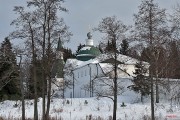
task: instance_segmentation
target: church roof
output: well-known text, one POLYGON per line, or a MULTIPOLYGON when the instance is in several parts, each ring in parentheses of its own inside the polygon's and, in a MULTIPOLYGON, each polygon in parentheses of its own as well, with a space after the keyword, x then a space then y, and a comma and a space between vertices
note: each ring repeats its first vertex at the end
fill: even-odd
POLYGON ((97 56, 101 54, 100 50, 97 48, 93 46, 86 46, 82 48, 81 48, 78 53, 77 55, 77 59, 82 61, 86 61, 92 59, 93 59, 97 56))
MULTIPOLYGON (((120 61, 117 63, 124 64, 135 64, 140 61, 136 59, 122 54, 118 54, 117 56, 117 60, 120 61)), ((99 55, 96 59, 100 59, 98 60, 102 63, 106 63, 104 62, 109 61, 109 59, 114 59, 114 55, 104 54, 99 55)), ((144 64, 148 65, 149 63, 143 61, 143 65, 144 64)))
MULTIPOLYGON (((100 63, 104 65, 107 65, 107 63, 111 63, 107 61, 114 59, 113 58, 113 56, 111 55, 104 54, 100 54, 100 55, 93 59, 92 59, 85 61, 80 60, 76 59, 68 59, 66 62, 65 66, 68 67, 69 64, 71 64, 73 68, 74 69, 79 68, 86 65, 91 64, 100 63)), ((125 65, 131 64, 133 65, 134 63, 134 65, 139 61, 136 59, 125 55, 119 54, 117 57, 119 65, 120 64, 127 64, 125 65)), ((144 63, 143 64, 148 65, 150 64, 146 62, 142 62, 144 63)))
POLYGON ((100 50, 96 47, 94 47, 93 42, 95 40, 92 39, 92 35, 90 31, 88 34, 87 32, 87 38, 89 39, 86 39, 86 46, 82 48, 79 50, 77 55, 77 59, 81 61, 87 61, 91 59, 93 59, 97 56, 101 54, 100 50))
POLYGON ((63 49, 62 42, 60 39, 58 40, 57 51, 61 51, 63 49))

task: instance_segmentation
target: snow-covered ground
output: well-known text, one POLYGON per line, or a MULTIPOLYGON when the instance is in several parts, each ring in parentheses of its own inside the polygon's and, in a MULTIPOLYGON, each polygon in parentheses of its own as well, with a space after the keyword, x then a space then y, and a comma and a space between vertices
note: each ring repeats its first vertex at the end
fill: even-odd
MULTIPOLYGON (((103 119, 104 120, 108 120, 112 115, 113 105, 112 100, 111 100, 107 98, 99 98, 101 99, 93 98, 81 98, 67 99, 63 99, 53 98, 51 101, 51 106, 50 113, 51 117, 54 117, 58 119, 69 120, 85 120, 90 116, 95 119, 99 117, 103 119)), ((145 117, 149 117, 151 114, 150 103, 149 98, 146 98, 144 104, 140 103, 138 98, 137 98, 130 96, 120 95, 122 96, 118 96, 117 117, 118 120, 144 120, 145 117), (125 107, 121 107, 122 103, 123 102, 124 102, 126 106, 125 107)), ((172 105, 171 106, 169 102, 161 102, 157 104, 155 104, 155 115, 161 120, 167 119, 172 120, 180 120, 180 108, 178 104, 174 104, 172 105)), ((5 101, 0 103, 0 116, 4 118, 8 118, 13 119, 22 117, 21 116, 21 102, 19 101, 11 101, 7 100, 5 101)), ((33 116, 33 100, 26 100, 26 118, 32 118, 33 116)), ((39 112, 39 116, 41 116, 42 100, 43 99, 39 98, 38 105, 39 112)))
MULTIPOLYGON (((68 98, 64 99, 56 98, 52 98, 51 101, 50 116, 55 118, 55 120, 90 120, 89 117, 93 118, 93 120, 108 120, 112 117, 113 113, 113 102, 111 99, 107 98, 101 98, 97 99, 96 97, 91 97, 93 98, 68 98)), ((126 87, 125 86, 124 92, 120 95, 118 96, 117 115, 117 120, 150 120, 151 113, 150 96, 146 97, 144 97, 143 103, 140 102, 140 98, 141 98, 140 94, 134 92, 126 87), (122 103, 126 104, 124 105, 126 106, 122 107, 122 103)), ((180 98, 174 96, 178 95, 179 91, 180 91, 180 87, 178 83, 174 81, 172 81, 168 84, 169 86, 169 90, 166 89, 162 87, 159 87, 160 93, 160 103, 155 103, 155 115, 158 120, 180 120, 180 98)), ((10 120, 21 118, 21 101, 13 101, 5 100, 7 101, 0 102, 0 117, 10 120)), ((25 110, 26 118, 33 118, 33 113, 34 101, 32 100, 26 100, 25 102, 26 112, 25 110)), ((42 98, 38 98, 38 109, 39 117, 43 116, 42 115, 42 98)), ((130 81, 128 84, 127 79, 125 82, 121 82, 121 85, 126 86, 130 86, 130 81)))

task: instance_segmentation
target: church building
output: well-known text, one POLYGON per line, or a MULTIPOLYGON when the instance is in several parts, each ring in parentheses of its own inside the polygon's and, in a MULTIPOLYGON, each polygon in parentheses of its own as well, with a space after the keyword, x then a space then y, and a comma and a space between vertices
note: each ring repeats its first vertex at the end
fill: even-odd
MULTIPOLYGON (((90 32, 87 34, 86 45, 82 48, 80 49, 76 57, 77 58, 73 58, 67 59, 67 60, 64 66, 64 81, 67 82, 67 80, 70 84, 70 86, 65 88, 64 93, 64 97, 67 98, 73 97, 74 98, 88 97, 92 97, 96 96, 97 90, 98 89, 102 90, 103 89, 107 89, 107 87, 97 87, 97 84, 99 80, 105 78, 107 79, 108 77, 109 81, 112 79, 114 74, 113 69, 113 62, 114 60, 113 55, 103 54, 102 54, 98 48, 94 46, 94 40, 92 39, 92 35, 90 32)), ((118 69, 117 71, 118 75, 118 79, 121 78, 121 79, 125 78, 132 79, 133 75, 133 73, 135 70, 135 65, 138 61, 139 60, 123 55, 119 54, 117 57, 118 63, 118 69)), ((149 67, 149 64, 145 62, 142 63, 149 67)))

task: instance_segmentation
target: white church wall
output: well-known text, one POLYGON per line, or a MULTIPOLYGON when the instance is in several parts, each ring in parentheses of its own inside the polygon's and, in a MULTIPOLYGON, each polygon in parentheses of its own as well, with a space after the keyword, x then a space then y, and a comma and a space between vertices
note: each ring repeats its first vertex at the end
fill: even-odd
MULTIPOLYGON (((65 97, 69 98, 70 97, 80 98, 81 97, 91 97, 96 94, 93 94, 92 96, 92 90, 89 89, 90 87, 90 81, 94 81, 93 80, 98 77, 102 77, 106 75, 108 73, 112 74, 113 77, 112 64, 110 65, 106 63, 100 63, 96 60, 90 59, 92 60, 86 61, 82 61, 74 60, 76 64, 72 64, 74 65, 74 69, 72 69, 73 73, 74 76, 72 76, 70 77, 71 81, 74 81, 74 89, 72 85, 71 87, 66 89, 65 93, 65 97)), ((131 78, 135 75, 133 74, 135 71, 135 62, 131 64, 130 65, 130 61, 129 63, 121 64, 118 67, 118 78, 124 78, 133 79, 131 78)), ((149 67, 148 64, 147 66, 149 67)), ((92 89, 92 87, 90 88, 92 89)), ((106 91, 106 88, 105 89, 106 91)))
MULTIPOLYGON (((74 77, 74 93, 73 91, 73 85, 71 88, 67 88, 65 93, 65 97, 70 98, 68 97, 73 97, 73 92, 74 94, 74 97, 78 98, 83 97, 90 97, 90 91, 88 90, 90 86, 90 80, 92 80, 96 78, 98 76, 103 74, 102 70, 97 62, 96 64, 90 63, 92 64, 89 64, 79 68, 77 68, 73 71, 74 77)), ((71 77, 71 81, 73 81, 73 77, 71 77)))
MULTIPOLYGON (((74 75, 74 91, 72 87, 66 90, 65 97, 70 98, 68 97, 73 97, 73 93, 74 93, 74 97, 77 98, 84 97, 88 97, 92 96, 92 92, 91 94, 89 89, 90 85, 90 79, 91 81, 94 80, 98 75, 98 77, 103 75, 103 72, 101 66, 97 63, 95 64, 92 63, 88 64, 79 68, 77 68, 73 71, 74 75)), ((133 75, 134 69, 135 71, 134 65, 120 65, 122 66, 118 66, 123 70, 119 70, 118 73, 118 77, 121 78, 126 78, 131 77, 133 76, 128 76, 128 74, 133 75), (127 72, 122 72, 125 71, 127 72)), ((71 77, 72 82, 73 81, 73 77, 71 77)))

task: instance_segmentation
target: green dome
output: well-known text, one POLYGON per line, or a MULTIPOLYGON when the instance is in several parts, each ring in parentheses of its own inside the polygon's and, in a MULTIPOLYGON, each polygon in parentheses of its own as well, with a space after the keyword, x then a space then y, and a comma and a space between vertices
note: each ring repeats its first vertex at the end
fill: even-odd
POLYGON ((86 61, 92 59, 93 59, 97 56, 101 54, 100 50, 97 48, 93 46, 86 46, 82 48, 81 48, 78 53, 77 55, 77 59, 82 61, 86 61))

